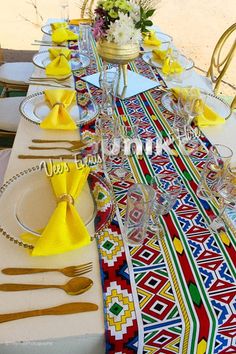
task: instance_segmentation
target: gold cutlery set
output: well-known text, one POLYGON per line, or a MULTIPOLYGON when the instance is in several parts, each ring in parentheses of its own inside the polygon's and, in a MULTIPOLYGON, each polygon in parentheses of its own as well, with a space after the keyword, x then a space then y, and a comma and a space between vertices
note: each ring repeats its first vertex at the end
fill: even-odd
MULTIPOLYGON (((55 268, 6 268, 2 270, 2 273, 6 275, 18 275, 33 274, 47 272, 60 272, 68 277, 73 277, 66 283, 61 285, 49 284, 28 284, 10 283, 0 284, 0 291, 21 291, 52 288, 55 288, 63 290, 69 295, 78 295, 84 293, 92 287, 93 281, 89 278, 80 276, 91 271, 92 269, 92 262, 91 262, 77 266, 72 266, 54 269, 55 268)), ((27 311, 7 314, 0 314, 0 323, 11 321, 28 317, 32 317, 46 315, 57 315, 72 314, 82 312, 95 311, 99 308, 96 304, 85 302, 74 302, 72 303, 68 303, 57 306, 44 309, 27 311)))
POLYGON ((32 45, 42 46, 46 46, 53 47, 51 46, 62 47, 67 47, 66 43, 60 43, 62 44, 55 43, 51 41, 43 40, 34 40, 34 44, 33 42, 32 45))
POLYGON ((19 160, 20 159, 43 159, 47 158, 56 159, 74 159, 76 154, 77 159, 78 158, 79 158, 78 154, 80 150, 86 146, 87 144, 86 142, 79 140, 49 140, 37 139, 33 139, 32 141, 33 143, 44 144, 49 144, 66 143, 70 145, 71 146, 45 146, 29 146, 28 148, 31 150, 43 150, 41 151, 50 150, 65 150, 71 152, 71 154, 49 155, 34 155, 22 154, 18 155, 19 160))
POLYGON ((70 82, 67 80, 69 79, 71 75, 69 76, 64 78, 54 77, 30 77, 29 81, 31 85, 42 85, 65 88, 71 88, 72 86, 70 82))

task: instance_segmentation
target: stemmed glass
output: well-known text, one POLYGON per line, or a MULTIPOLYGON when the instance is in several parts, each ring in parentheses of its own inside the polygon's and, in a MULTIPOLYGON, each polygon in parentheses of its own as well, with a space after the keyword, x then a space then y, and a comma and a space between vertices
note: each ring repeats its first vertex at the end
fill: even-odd
POLYGON ((219 213, 217 217, 213 219, 213 220, 209 226, 213 231, 216 231, 223 227, 224 227, 224 222, 222 218, 222 216, 226 208, 227 207, 231 208, 235 208, 236 206, 236 168, 230 165, 229 164, 219 180, 214 186, 213 189, 211 185, 211 190, 212 194, 218 197, 219 207, 219 213))
POLYGON ((175 117, 174 119, 173 128, 181 144, 184 149, 183 153, 187 153, 186 147, 187 143, 191 145, 191 152, 194 148, 194 146, 198 146, 198 142, 196 142, 196 135, 194 129, 192 129, 191 124, 194 119, 195 118, 203 113, 206 96, 201 97, 199 90, 194 88, 187 88, 184 94, 180 94, 177 101, 171 100, 170 103, 171 108, 174 113, 175 117))
POLYGON ((161 231, 161 226, 159 221, 159 217, 168 213, 172 209, 176 202, 178 197, 182 190, 182 188, 180 180, 176 174, 166 175, 160 174, 162 175, 157 175, 152 177, 150 181, 150 185, 153 189, 155 193, 155 198, 153 207, 153 211, 151 217, 151 222, 150 229, 153 231, 158 232, 158 236, 160 239, 161 231))
POLYGON ((68 22, 69 20, 69 7, 68 0, 59 0, 61 11, 61 17, 64 22, 68 22))
POLYGON ((228 147, 224 145, 220 144, 216 144, 211 146, 205 162, 204 167, 202 171, 200 181, 196 193, 198 197, 204 200, 211 200, 211 189, 215 188, 215 187, 229 164, 233 154, 232 150, 228 147))

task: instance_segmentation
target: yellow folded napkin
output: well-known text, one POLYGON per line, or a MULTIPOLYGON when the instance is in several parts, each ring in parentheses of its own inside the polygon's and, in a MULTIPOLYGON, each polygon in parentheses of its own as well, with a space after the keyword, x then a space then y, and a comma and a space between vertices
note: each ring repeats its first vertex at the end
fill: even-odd
MULTIPOLYGON (((63 253, 69 251, 88 245, 90 242, 90 236, 83 222, 74 205, 74 201, 80 194, 87 180, 90 170, 90 168, 86 166, 80 166, 80 168, 74 163, 67 163, 68 168, 63 173, 57 174, 52 174, 52 177, 49 177, 57 201, 57 205, 46 226, 42 232, 40 237, 27 233, 24 234, 20 237, 26 242, 31 242, 34 246, 31 256, 46 256, 63 253)), ((49 163, 48 168, 50 172, 51 167, 49 163)), ((60 166, 61 163, 55 164, 60 166)))
POLYGON ((52 41, 56 43, 61 43, 65 41, 74 40, 78 40, 78 35, 73 32, 67 28, 67 23, 53 23, 52 25, 51 23, 52 33, 52 41))
POLYGON ((57 23, 52 23, 50 24, 52 31, 53 31, 60 28, 67 28, 68 26, 69 25, 65 22, 55 22, 57 23))
POLYGON ((167 57, 166 59, 165 57, 162 68, 162 72, 166 75, 175 74, 179 74, 183 72, 183 68, 178 61, 172 61, 170 57, 167 57))
MULTIPOLYGON (((203 106, 203 113, 196 117, 195 120, 195 124, 199 126, 200 127, 209 126, 220 125, 225 123, 225 119, 223 118, 218 114, 211 108, 200 99, 199 100, 199 105, 203 106)), ((171 90, 176 98, 177 98, 181 95, 185 101, 187 98, 189 90, 188 88, 174 87, 171 90)), ((198 94, 200 98, 200 91, 201 90, 197 89, 196 88, 196 94, 198 94)), ((202 107, 201 106, 201 111, 202 109, 202 107)))
POLYGON ((144 45, 151 46, 159 47, 162 43, 158 38, 156 35, 155 31, 151 31, 146 34, 145 35, 143 42, 144 45))
POLYGON ((51 60, 52 60, 46 67, 46 75, 53 76, 63 76, 67 75, 71 73, 71 67, 69 61, 71 57, 71 52, 69 49, 65 48, 50 48, 49 51, 49 55, 51 60))
POLYGON ((52 89, 50 90, 46 90, 44 91, 46 102, 47 100, 52 108, 50 112, 44 119, 40 124, 40 127, 44 129, 49 129, 70 130, 76 130, 77 128, 76 124, 67 111, 66 108, 69 107, 76 97, 76 92, 72 90, 60 89, 52 89))
POLYGON ((213 110, 207 105, 205 103, 203 114, 200 115, 195 118, 195 122, 199 127, 210 126, 225 124, 225 119, 223 118, 213 110))
POLYGON ((152 51, 152 60, 155 61, 159 61, 157 62, 163 61, 164 61, 164 60, 169 52, 169 50, 160 50, 156 49, 152 51))

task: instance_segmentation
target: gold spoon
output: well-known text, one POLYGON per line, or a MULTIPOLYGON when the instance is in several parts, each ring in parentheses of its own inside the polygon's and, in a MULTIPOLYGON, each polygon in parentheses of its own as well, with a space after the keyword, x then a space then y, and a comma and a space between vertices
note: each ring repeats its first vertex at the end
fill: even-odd
POLYGON ((52 288, 56 288, 64 290, 67 294, 72 295, 76 295, 81 294, 85 292, 90 288, 91 288, 93 284, 92 280, 86 277, 75 277, 67 282, 66 284, 62 285, 55 285, 33 284, 11 284, 13 283, 5 284, 0 284, 0 291, 19 291, 30 290, 41 289, 52 288))

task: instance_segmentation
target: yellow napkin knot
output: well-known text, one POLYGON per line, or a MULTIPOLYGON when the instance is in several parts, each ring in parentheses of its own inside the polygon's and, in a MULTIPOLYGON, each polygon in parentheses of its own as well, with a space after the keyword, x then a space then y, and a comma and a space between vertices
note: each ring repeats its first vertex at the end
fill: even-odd
MULTIPOLYGON (((27 232, 20 237, 26 242, 31 243, 34 247, 31 256, 46 256, 63 253, 69 251, 88 245, 91 241, 90 235, 74 204, 74 199, 78 204, 78 198, 84 188, 89 188, 85 186, 91 169, 87 166, 83 166, 78 170, 76 163, 68 163, 68 171, 58 174, 52 174, 52 176, 48 177, 48 180, 51 185, 54 192, 57 204, 47 224, 40 232, 41 236, 36 236, 27 232)), ((49 172, 52 168, 50 165, 48 165, 49 172)), ((81 200, 80 203, 86 203, 86 201, 81 200)))
POLYGON ((64 109, 65 107, 64 103, 60 102, 55 102, 57 103, 53 104, 52 108, 53 108, 58 105, 63 107, 64 109))
POLYGON ((162 71, 165 75, 176 74, 181 74, 183 72, 183 68, 180 63, 176 60, 174 60, 172 61, 170 57, 167 57, 164 61, 162 69, 162 71))
POLYGON ((153 56, 152 54, 152 60, 160 62, 158 61, 161 61, 162 63, 170 52, 169 48, 168 50, 161 50, 155 49, 157 50, 153 50, 152 52, 153 56))
POLYGON ((44 119, 40 124, 40 127, 44 129, 50 129, 71 130, 76 130, 77 128, 76 123, 67 111, 67 108, 74 102, 76 97, 76 93, 74 90, 56 89, 46 90, 44 92, 46 100, 52 108, 48 115, 44 119))
POLYGON ((162 42, 160 41, 156 35, 155 31, 151 31, 146 34, 144 34, 144 39, 143 41, 144 45, 155 47, 159 47, 160 46, 162 42))
POLYGON ((51 24, 52 32, 52 41, 56 43, 61 43, 65 41, 74 40, 78 40, 78 35, 68 29, 68 27, 67 23, 63 22, 65 23, 53 23, 51 24))
POLYGON ((49 50, 49 54, 51 61, 46 67, 46 75, 55 76, 63 76, 67 75, 71 73, 71 67, 69 61, 71 57, 71 52, 69 49, 65 48, 50 48, 49 50))
POLYGON ((74 199, 71 194, 64 193, 60 195, 57 199, 57 204, 61 202, 66 202, 70 204, 74 205, 74 199))
POLYGON ((59 56, 62 56, 66 58, 67 59, 68 59, 66 55, 64 53, 60 53, 59 56))

